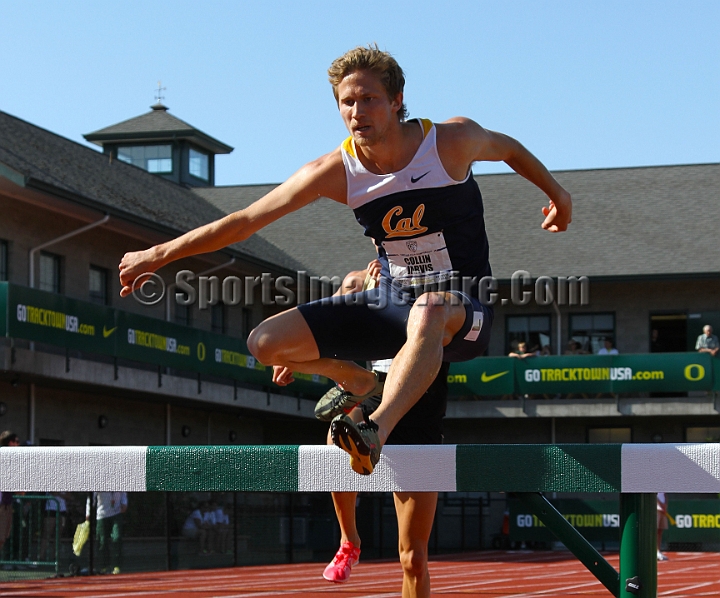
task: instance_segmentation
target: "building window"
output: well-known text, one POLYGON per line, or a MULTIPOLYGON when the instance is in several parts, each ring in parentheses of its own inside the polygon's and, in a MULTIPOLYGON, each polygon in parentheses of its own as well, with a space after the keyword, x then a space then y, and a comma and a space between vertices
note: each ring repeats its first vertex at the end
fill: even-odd
POLYGON ((0 240, 0 281, 8 281, 9 277, 8 272, 8 245, 7 241, 0 240))
POLYGON ((570 314, 570 341, 574 340, 580 344, 582 350, 594 354, 604 346, 604 339, 610 339, 615 347, 615 318, 614 314, 570 314))
POLYGON ((221 303, 217 303, 211 307, 211 328, 212 332, 220 334, 226 334, 226 328, 225 305, 221 303))
POLYGON ((152 173, 168 174, 173 172, 172 155, 172 146, 168 144, 166 145, 130 146, 119 147, 117 156, 119 160, 141 168, 152 173))
POLYGON ((691 443, 720 442, 720 427, 688 427, 686 430, 686 442, 691 443))
POLYGON ((57 255, 48 253, 41 253, 39 257, 39 272, 38 289, 55 293, 61 293, 61 257, 57 255))
POLYGON ((205 181, 209 181, 209 156, 205 153, 190 148, 189 153, 189 173, 193 176, 201 179, 205 181))
POLYGON ((546 347, 551 351, 551 316, 547 315, 539 315, 537 316, 507 316, 506 323, 506 353, 516 350, 519 342, 525 342, 529 351, 539 351, 546 347))
POLYGON ((191 305, 182 305, 176 302, 175 304, 174 317, 174 322, 181 325, 190 326, 192 319, 191 305))
POLYGON ((615 427, 609 427, 607 428, 588 428, 588 443, 630 443, 632 440, 631 428, 615 427))
POLYGON ((107 305, 109 296, 108 289, 109 275, 107 269, 94 266, 90 266, 89 273, 89 297, 91 302, 101 305, 107 305))

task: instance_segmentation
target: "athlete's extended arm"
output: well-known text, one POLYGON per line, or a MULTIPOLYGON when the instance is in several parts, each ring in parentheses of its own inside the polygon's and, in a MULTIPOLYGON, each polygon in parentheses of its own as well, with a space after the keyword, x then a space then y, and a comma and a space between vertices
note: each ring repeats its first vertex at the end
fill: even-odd
POLYGON ((445 137, 442 147, 449 162, 460 165, 467 164, 465 174, 472 163, 476 161, 503 161, 516 172, 540 188, 550 199, 549 205, 541 208, 545 218, 541 227, 551 232, 565 231, 572 220, 572 203, 570 194, 562 187, 538 159, 518 141, 506 135, 485 129, 470 119, 457 117, 440 125, 438 129, 438 143, 441 144, 441 137, 445 137))
POLYGON ((218 250, 246 239, 260 229, 283 216, 300 208, 323 196, 343 202, 345 197, 345 176, 339 152, 337 150, 306 165, 294 174, 284 183, 246 208, 191 231, 171 241, 141 251, 124 254, 119 266, 122 297, 132 293, 134 281, 143 274, 154 271, 171 262, 182 258, 218 250))

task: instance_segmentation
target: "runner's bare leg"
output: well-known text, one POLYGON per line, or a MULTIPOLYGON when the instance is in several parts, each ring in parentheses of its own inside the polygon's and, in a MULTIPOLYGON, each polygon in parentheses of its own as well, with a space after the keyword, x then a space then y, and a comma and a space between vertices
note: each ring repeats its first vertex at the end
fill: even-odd
POLYGON ((399 546, 400 561, 403 571, 402 598, 430 598, 430 579, 428 569, 428 545, 434 519, 438 495, 437 492, 412 492, 410 493, 394 493, 394 499, 398 522, 399 546))
POLYGON ((333 380, 346 390, 353 394, 364 395, 375 387, 375 377, 373 373, 353 362, 327 358, 320 358, 316 342, 310 329, 300 311, 294 308, 267 319, 252 331, 248 339, 248 347, 253 355, 263 364, 284 366, 296 372, 323 375, 333 380))
MULTIPOLYGON (((340 545, 347 541, 352 542, 357 548, 361 548, 361 539, 358 532, 356 524, 356 504, 357 492, 334 492, 331 493, 334 506, 341 533, 340 545)), ((350 413, 350 417, 357 422, 362 421, 362 414, 359 409, 355 409, 350 413)), ((328 432, 327 442, 330 446, 333 444, 330 434, 328 432)))
POLYGON ((378 432, 380 443, 384 445, 390 432, 400 420, 428 389, 439 372, 443 355, 443 347, 449 343, 465 322, 466 312, 464 305, 458 304, 456 300, 451 301, 448 293, 432 292, 421 296, 411 310, 408 321, 407 340, 394 359, 390 367, 384 388, 382 402, 371 418, 379 427, 378 432))

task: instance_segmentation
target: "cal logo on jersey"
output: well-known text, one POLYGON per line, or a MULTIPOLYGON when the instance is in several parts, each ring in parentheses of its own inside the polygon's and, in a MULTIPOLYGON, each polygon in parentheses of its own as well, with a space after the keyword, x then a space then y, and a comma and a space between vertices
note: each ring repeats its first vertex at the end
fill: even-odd
POLYGON ((386 238, 411 236, 425 232, 429 229, 421 224, 421 220, 424 214, 425 208, 425 204, 419 204, 412 216, 395 220, 392 219, 403 214, 403 208, 400 206, 396 206, 387 212, 382 221, 383 230, 387 233, 386 238))

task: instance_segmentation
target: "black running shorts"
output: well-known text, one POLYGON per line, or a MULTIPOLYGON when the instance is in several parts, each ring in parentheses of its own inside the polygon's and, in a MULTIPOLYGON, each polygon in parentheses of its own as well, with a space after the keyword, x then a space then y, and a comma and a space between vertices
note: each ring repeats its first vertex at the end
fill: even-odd
MULTIPOLYGON (((406 328, 410 311, 416 300, 410 293, 399 290, 386 278, 382 278, 377 288, 357 293, 330 297, 299 305, 298 309, 308 324, 318 347, 320 357, 354 361, 367 361, 393 358, 407 340, 406 328)), ((466 310, 466 320, 461 329, 444 349, 443 361, 452 362, 466 361, 482 355, 487 349, 493 317, 493 308, 481 304, 477 298, 471 297, 459 291, 448 291, 462 302, 466 310)))

